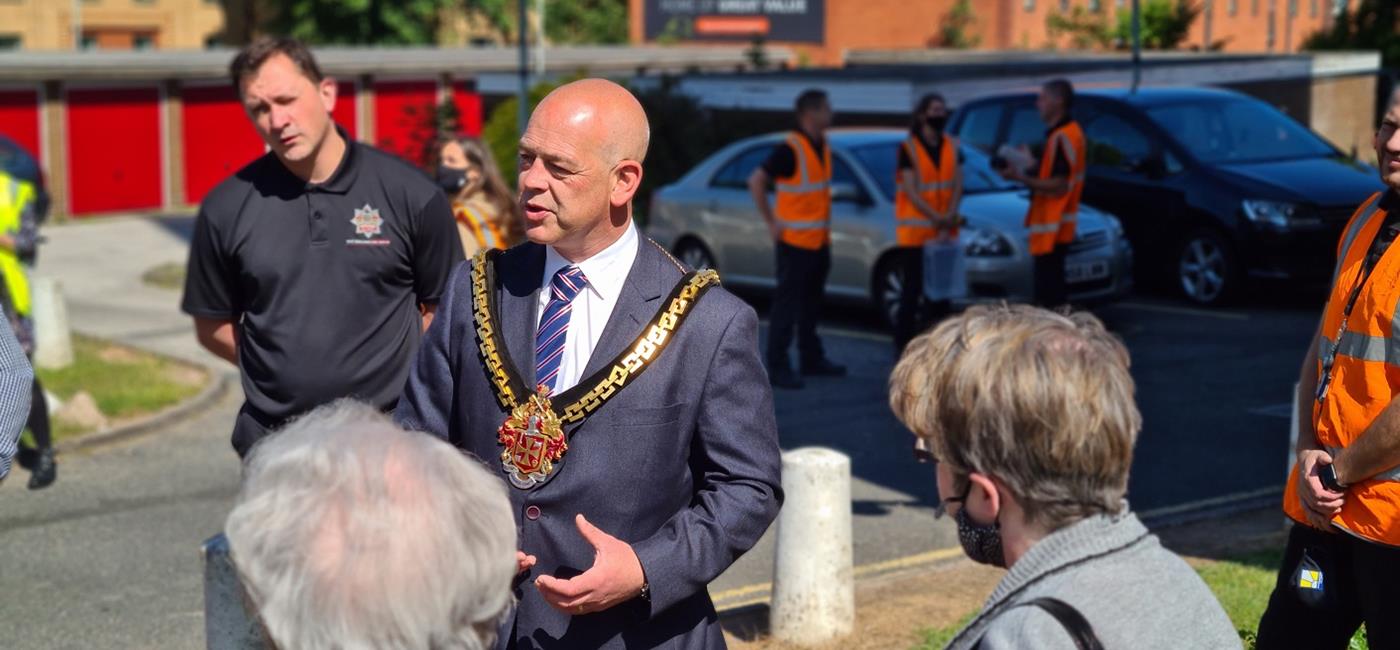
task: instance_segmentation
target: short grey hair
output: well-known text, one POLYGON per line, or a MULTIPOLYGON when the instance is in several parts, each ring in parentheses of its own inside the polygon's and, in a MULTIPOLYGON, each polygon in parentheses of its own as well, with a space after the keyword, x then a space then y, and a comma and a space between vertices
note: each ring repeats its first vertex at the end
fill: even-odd
POLYGON ((1030 522, 1054 530, 1094 514, 1122 511, 1136 437, 1141 426, 1126 347, 1091 314, 1081 312, 1067 315, 1025 305, 974 306, 912 340, 890 376, 890 403, 894 412, 961 481, 970 471, 999 477, 1018 500, 1030 522))
POLYGON ((233 562, 272 642, 282 648, 480 650, 493 644, 498 626, 513 603, 509 585, 515 574, 516 528, 504 483, 476 460, 434 436, 402 430, 380 411, 359 402, 341 400, 314 410, 257 444, 245 465, 242 489, 225 525, 233 562))

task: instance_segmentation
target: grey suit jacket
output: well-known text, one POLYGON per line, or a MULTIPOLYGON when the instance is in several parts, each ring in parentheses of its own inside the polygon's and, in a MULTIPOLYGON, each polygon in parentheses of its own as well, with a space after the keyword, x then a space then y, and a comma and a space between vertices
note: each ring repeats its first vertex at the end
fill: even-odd
MULTIPOLYGON (((563 648, 724 648, 724 643, 706 586, 758 540, 776 516, 782 500, 779 449, 771 391, 758 355, 758 320, 752 308, 718 286, 700 298, 688 318, 651 367, 580 424, 567 428, 570 447, 548 482, 525 491, 510 487, 522 551, 538 556, 538 564, 515 585, 518 607, 503 627, 498 647, 525 650, 563 648), (592 566, 593 550, 577 531, 574 518, 579 512, 604 531, 632 544, 651 587, 650 603, 637 599, 600 613, 572 617, 549 607, 532 583, 538 574, 569 578, 592 566), (523 516, 532 505, 539 510, 536 520, 523 516)), ((504 478, 496 432, 506 416, 484 374, 473 323, 469 261, 457 267, 416 359, 395 416, 404 426, 432 433, 477 456, 504 478)), ((639 336, 684 273, 657 245, 644 237, 617 304, 583 374, 586 378, 624 350, 639 336)), ((534 386, 534 331, 545 249, 526 243, 497 257, 497 300, 501 335, 526 385, 534 386)))

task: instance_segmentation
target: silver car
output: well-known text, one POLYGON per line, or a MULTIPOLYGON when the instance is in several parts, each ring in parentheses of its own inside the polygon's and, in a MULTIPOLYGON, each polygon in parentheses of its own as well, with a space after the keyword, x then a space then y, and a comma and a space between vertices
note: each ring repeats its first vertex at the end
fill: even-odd
MULTIPOLYGON (((652 199, 647 233, 692 267, 719 269, 726 285, 743 288, 775 287, 773 241, 747 190, 747 179, 786 135, 777 133, 737 141, 706 159, 677 182, 657 190, 652 199)), ((833 156, 832 268, 826 290, 829 297, 871 303, 892 323, 901 280, 889 256, 895 245, 895 172, 898 148, 908 131, 885 128, 834 129, 828 134, 833 156)), ((970 301, 1028 301, 1032 293, 1032 261, 1027 250, 1028 232, 1024 225, 1030 195, 1023 187, 1006 182, 992 170, 986 155, 971 147, 960 147, 964 162, 964 195, 960 209, 967 222, 964 235, 970 301)), ((1083 304, 1115 299, 1131 290, 1132 252, 1116 217, 1081 204, 1077 238, 1070 246, 1066 264, 1067 288, 1072 301, 1083 304)))

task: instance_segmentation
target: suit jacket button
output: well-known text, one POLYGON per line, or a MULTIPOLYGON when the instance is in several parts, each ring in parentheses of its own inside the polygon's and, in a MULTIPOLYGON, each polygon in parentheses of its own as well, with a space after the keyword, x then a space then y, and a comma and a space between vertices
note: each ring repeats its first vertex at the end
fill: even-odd
POLYGON ((525 514, 526 518, 533 521, 538 519, 541 515, 541 511, 539 507, 535 505, 530 505, 525 510, 525 514))

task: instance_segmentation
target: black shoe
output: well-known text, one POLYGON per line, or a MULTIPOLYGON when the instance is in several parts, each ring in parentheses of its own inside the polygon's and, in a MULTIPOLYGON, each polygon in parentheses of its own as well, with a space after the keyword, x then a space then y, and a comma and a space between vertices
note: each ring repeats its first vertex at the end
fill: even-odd
POLYGON ((38 450, 21 445, 15 457, 17 465, 25 470, 32 471, 37 463, 39 455, 38 450))
POLYGON ((847 374, 847 370, 845 366, 836 364, 824 358, 813 362, 805 363, 802 366, 802 375, 807 376, 830 377, 842 377, 847 374))
POLYGON ((769 377, 771 385, 777 388, 794 390, 804 388, 805 384, 801 378, 789 366, 785 365, 770 368, 769 373, 769 377))
POLYGON ((52 484, 56 479, 56 464, 53 451, 50 447, 39 452, 37 462, 28 484, 28 489, 35 490, 44 488, 52 484))

